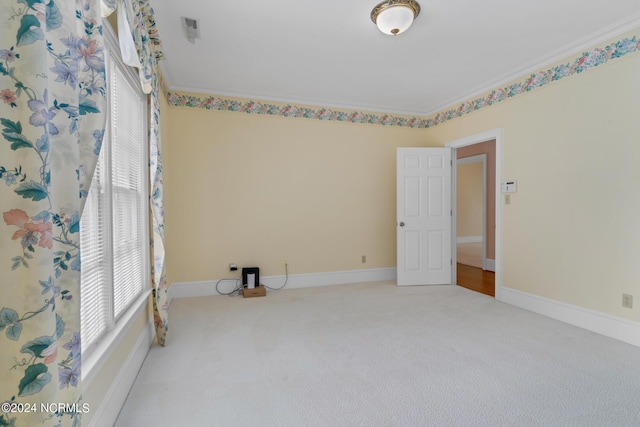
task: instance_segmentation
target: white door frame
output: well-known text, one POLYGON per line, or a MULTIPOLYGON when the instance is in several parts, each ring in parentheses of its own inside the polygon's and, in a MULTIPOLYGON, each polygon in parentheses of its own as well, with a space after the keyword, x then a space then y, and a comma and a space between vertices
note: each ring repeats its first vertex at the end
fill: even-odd
MULTIPOLYGON (((445 146, 453 149, 452 158, 456 158, 457 149, 463 147, 488 141, 495 140, 496 157, 495 162, 495 194, 496 194, 495 201, 495 300, 501 300, 502 277, 502 196, 501 185, 502 175, 503 145, 502 128, 496 128, 487 131, 447 142, 445 146)), ((453 208, 452 229, 452 253, 453 265, 456 266, 456 229, 455 229, 457 217, 455 203, 457 195, 456 180, 456 169, 454 165, 452 169, 452 204, 453 208)), ((457 268, 452 268, 452 283, 457 284, 457 268)))
MULTIPOLYGON (((486 245, 487 241, 487 226, 486 228, 487 220, 487 183, 486 154, 480 154, 460 159, 456 159, 456 166, 461 165, 482 162, 482 190, 481 188, 482 195, 482 201, 481 205, 482 215, 482 254, 481 252, 482 260, 482 269, 487 271, 487 249, 486 245)), ((457 198, 452 201, 452 208, 456 215, 453 219, 457 219, 457 198)), ((457 242, 457 223, 453 228, 456 232, 456 244, 457 242)), ((457 192, 457 182, 453 182, 451 186, 456 185, 455 191, 457 192)), ((456 171, 456 181, 457 179, 457 169, 456 171)))

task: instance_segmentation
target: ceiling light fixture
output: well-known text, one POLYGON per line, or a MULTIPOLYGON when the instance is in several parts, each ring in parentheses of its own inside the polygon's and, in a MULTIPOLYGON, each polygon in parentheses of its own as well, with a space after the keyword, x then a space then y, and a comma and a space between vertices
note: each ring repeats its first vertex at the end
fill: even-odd
POLYGON ((412 25, 413 21, 420 13, 420 6, 418 2, 414 0, 387 0, 375 6, 371 13, 371 20, 377 25, 381 32, 390 35, 397 35, 407 30, 412 25))

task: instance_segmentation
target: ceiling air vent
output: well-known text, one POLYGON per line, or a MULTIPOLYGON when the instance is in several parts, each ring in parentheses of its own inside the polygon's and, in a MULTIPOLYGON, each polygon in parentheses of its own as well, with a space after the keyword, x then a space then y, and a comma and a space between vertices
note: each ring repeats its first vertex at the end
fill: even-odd
POLYGON ((200 39, 199 21, 195 19, 186 17, 181 17, 182 25, 186 37, 191 43, 195 43, 195 39, 200 39))

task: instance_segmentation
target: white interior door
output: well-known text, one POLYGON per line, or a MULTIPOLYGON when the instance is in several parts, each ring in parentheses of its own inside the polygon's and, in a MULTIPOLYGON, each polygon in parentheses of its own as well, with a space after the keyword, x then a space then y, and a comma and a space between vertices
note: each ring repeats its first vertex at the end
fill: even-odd
POLYGON ((452 215, 451 204, 452 178, 451 148, 397 148, 397 282, 399 286, 410 285, 452 284, 452 215))

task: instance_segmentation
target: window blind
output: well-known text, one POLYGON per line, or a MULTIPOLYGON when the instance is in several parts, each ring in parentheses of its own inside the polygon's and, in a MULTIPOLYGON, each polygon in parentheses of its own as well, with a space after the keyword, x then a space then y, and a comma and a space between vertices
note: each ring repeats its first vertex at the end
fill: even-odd
POLYGON ((144 122, 146 104, 139 91, 119 69, 111 75, 112 118, 113 116, 111 160, 112 164, 113 230, 114 300, 114 315, 117 319, 126 307, 142 292, 145 279, 142 275, 145 270, 143 263, 144 253, 150 243, 144 241, 144 221, 146 206, 144 197, 145 175, 147 162, 145 156, 146 130, 144 122))
POLYGON ((106 130, 98 163, 81 221, 81 247, 82 253, 81 290, 81 320, 83 352, 90 351, 107 331, 113 329, 118 319, 143 291, 149 282, 148 275, 148 226, 146 177, 147 157, 146 99, 132 70, 123 64, 118 56, 120 51, 107 43, 107 66, 109 110, 106 130))
POLYGON ((111 293, 106 284, 111 283, 111 269, 104 260, 109 258, 108 253, 110 249, 109 240, 111 235, 108 211, 110 210, 109 199, 106 195, 107 191, 105 176, 105 159, 104 152, 100 156, 98 161, 80 224, 81 250, 81 333, 83 350, 88 347, 108 329, 112 317, 109 312, 111 293))

